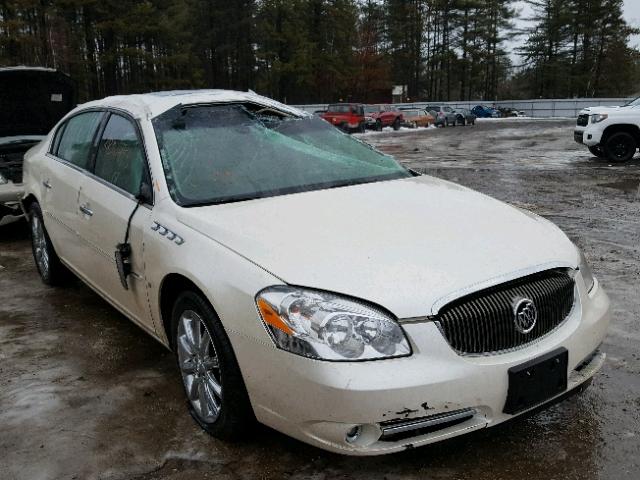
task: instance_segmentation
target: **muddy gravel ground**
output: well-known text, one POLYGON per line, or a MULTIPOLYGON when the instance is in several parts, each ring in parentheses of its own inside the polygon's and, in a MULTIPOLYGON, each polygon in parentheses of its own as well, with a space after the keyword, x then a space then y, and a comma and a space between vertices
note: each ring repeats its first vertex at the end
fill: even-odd
POLYGON ((418 171, 460 183, 542 215, 557 223, 586 253, 613 302, 613 323, 602 348, 609 354, 606 364, 587 391, 534 416, 436 445, 378 458, 350 458, 323 452, 260 426, 245 443, 227 444, 205 435, 188 416, 173 356, 78 281, 65 289, 50 289, 41 284, 33 265, 27 229, 22 223, 0 228, 0 479, 83 479, 87 478, 140 479, 247 479, 466 479, 473 480, 542 479, 640 479, 640 159, 616 166, 596 159, 572 141, 572 122, 567 120, 481 122, 473 127, 365 134, 364 139, 418 171))

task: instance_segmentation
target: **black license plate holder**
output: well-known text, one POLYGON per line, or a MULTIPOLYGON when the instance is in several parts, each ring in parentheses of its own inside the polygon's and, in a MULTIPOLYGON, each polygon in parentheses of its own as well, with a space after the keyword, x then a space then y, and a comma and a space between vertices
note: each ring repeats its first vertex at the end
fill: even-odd
POLYGON ((507 398, 503 412, 507 414, 516 414, 541 404, 566 391, 568 382, 568 351, 564 348, 560 348, 547 354, 517 366, 508 369, 508 391, 507 398))

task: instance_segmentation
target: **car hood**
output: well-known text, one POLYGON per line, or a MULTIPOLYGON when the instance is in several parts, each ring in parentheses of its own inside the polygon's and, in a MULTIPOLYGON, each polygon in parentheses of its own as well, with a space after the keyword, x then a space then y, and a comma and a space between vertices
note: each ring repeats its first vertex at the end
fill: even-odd
POLYGON ((32 146, 38 143, 47 137, 43 135, 19 135, 15 136, 0 137, 0 147, 5 146, 31 145, 32 146))
POLYGON ((596 114, 613 113, 617 113, 631 109, 633 109, 636 107, 614 106, 597 106, 593 107, 589 107, 584 109, 579 112, 581 114, 587 114, 591 115, 596 114))
POLYGON ((267 270, 287 283, 346 294, 376 303, 388 309, 400 319, 434 314, 445 304, 462 295, 528 274, 554 267, 577 267, 578 251, 562 232, 548 221, 461 186, 428 176, 294 194, 221 205, 183 209, 177 218, 181 223, 222 244, 267 270))

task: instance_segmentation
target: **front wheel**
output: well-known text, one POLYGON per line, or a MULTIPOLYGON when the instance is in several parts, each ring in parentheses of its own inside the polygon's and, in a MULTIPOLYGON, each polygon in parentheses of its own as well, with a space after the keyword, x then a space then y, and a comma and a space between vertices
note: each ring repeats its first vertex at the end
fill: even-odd
POLYGON ((42 212, 38 203, 33 203, 29 210, 29 217, 32 245, 32 251, 38 272, 43 282, 50 286, 56 286, 64 284, 71 276, 69 271, 61 262, 55 251, 44 224, 42 212))
POLYGON ((179 296, 174 305, 172 313, 173 338, 179 367, 190 413, 197 423, 210 435, 223 439, 233 439, 240 438, 254 422, 254 417, 244 382, 230 342, 222 325, 214 310, 202 296, 192 291, 185 291, 179 296))
POLYGON ((599 158, 603 158, 605 157, 605 153, 603 149, 599 144, 595 146, 588 147, 588 148, 591 154, 599 158))
POLYGON ((399 130, 401 126, 401 122, 399 118, 396 118, 393 123, 392 126, 393 130, 397 131, 398 130, 399 130))
POLYGON ((383 126, 381 120, 379 119, 377 120, 376 121, 376 125, 375 130, 379 132, 381 132, 383 130, 383 126))
POLYGON ((606 141, 604 145, 604 152, 609 160, 613 162, 624 162, 632 159, 636 152, 638 147, 635 138, 630 133, 624 132, 618 132, 610 136, 606 141))

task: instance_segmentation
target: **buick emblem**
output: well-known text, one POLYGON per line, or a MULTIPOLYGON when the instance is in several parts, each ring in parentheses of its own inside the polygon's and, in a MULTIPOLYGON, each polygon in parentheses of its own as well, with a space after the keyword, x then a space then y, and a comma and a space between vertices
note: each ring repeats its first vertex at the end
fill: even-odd
POLYGON ((514 303, 513 311, 514 315, 514 321, 516 329, 522 334, 526 334, 533 330, 536 324, 538 315, 537 309, 533 301, 527 298, 521 298, 514 303))

